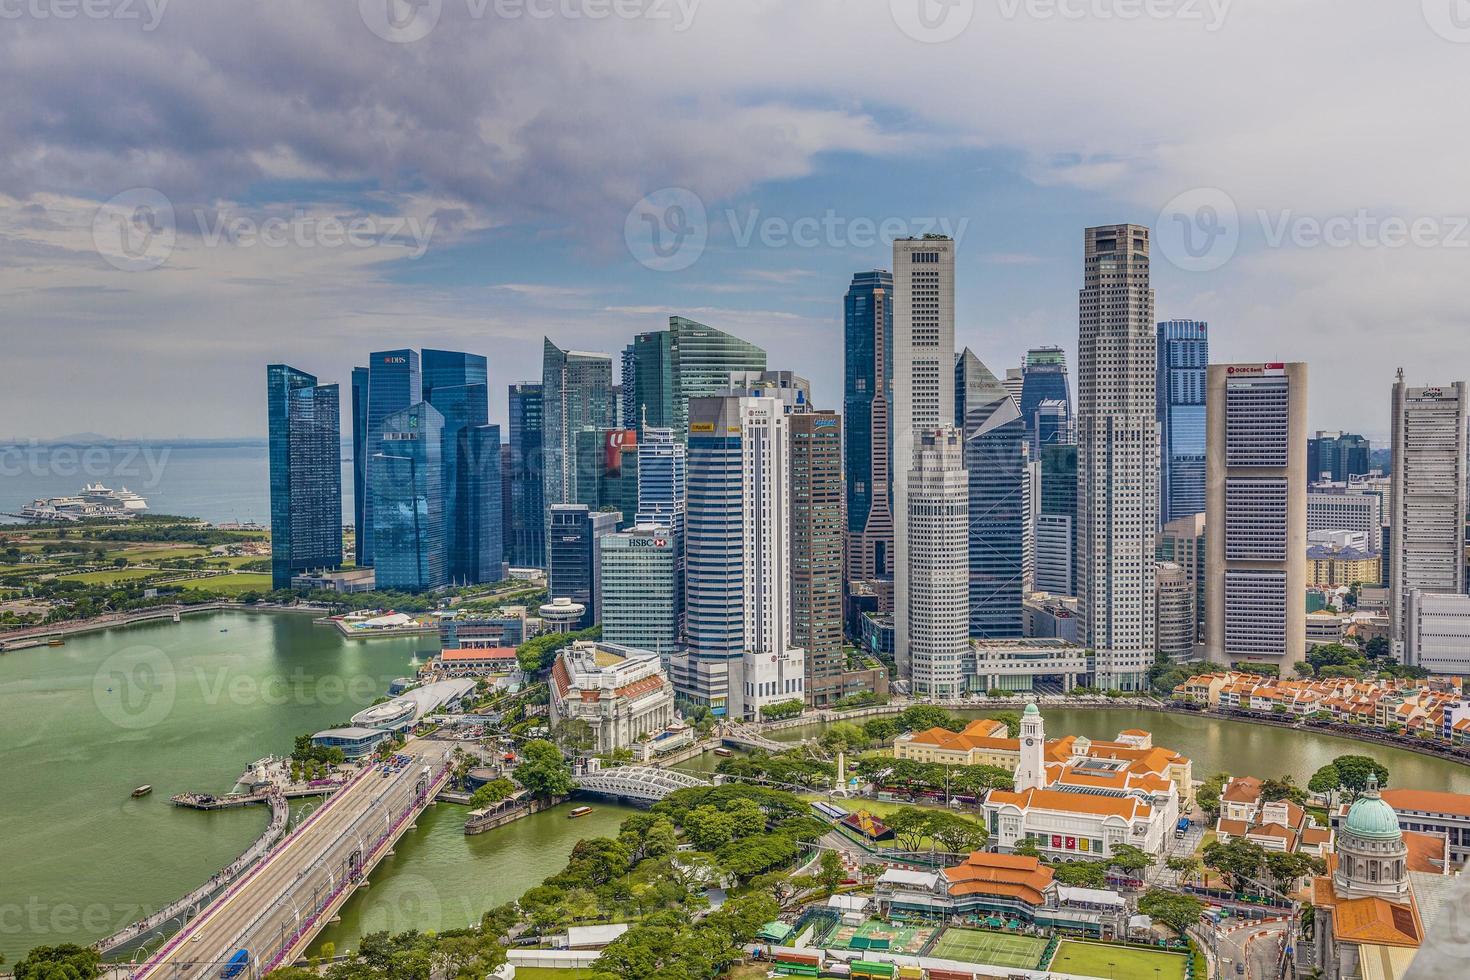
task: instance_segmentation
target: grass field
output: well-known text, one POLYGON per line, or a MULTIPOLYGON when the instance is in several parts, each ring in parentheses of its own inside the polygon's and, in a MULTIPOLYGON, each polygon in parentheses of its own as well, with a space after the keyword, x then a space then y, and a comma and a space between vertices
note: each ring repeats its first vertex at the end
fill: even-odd
POLYGON ((1068 973, 1114 980, 1131 980, 1154 977, 1157 970, 1158 980, 1184 980, 1187 958, 1184 954, 1065 940, 1059 944, 1057 951, 1048 969, 1053 972, 1068 973))
POLYGON ((941 936, 929 955, 940 958, 984 965, 1037 970, 1047 947, 1047 940, 1039 937, 1016 935, 964 928, 948 928, 941 936))
POLYGON ((59 576, 59 580, 80 582, 90 584, 110 584, 118 582, 142 579, 159 574, 158 570, 152 569, 123 568, 59 576))
POLYGON ((594 975, 590 969, 578 968, 558 968, 519 966, 516 970, 516 980, 588 980, 594 975))
POLYGON ((268 573, 232 573, 229 574, 189 580, 183 584, 187 591, 204 591, 235 595, 248 591, 262 592, 271 590, 272 578, 268 573))

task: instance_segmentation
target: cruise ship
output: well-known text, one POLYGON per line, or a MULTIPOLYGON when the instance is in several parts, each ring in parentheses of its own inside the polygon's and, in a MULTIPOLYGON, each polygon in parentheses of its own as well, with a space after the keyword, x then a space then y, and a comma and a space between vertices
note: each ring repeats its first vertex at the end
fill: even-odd
POLYGON ((23 507, 19 515, 23 519, 46 522, 72 522, 88 519, 129 519, 147 509, 147 502, 142 496, 125 488, 113 490, 100 484, 89 484, 78 494, 73 496, 38 499, 23 507))

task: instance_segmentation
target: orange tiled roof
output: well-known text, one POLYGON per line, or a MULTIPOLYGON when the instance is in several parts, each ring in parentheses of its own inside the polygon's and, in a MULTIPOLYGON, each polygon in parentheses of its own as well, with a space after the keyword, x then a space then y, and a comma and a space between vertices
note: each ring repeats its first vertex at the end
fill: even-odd
POLYGON ((1029 789, 1020 793, 998 790, 991 791, 986 801, 999 805, 1010 804, 1022 809, 1037 809, 1065 812, 1085 813, 1100 816, 1117 816, 1128 820, 1152 815, 1152 806, 1130 797, 1113 797, 1059 790, 1029 789))
MULTIPOLYGON (((1381 792, 1382 799, 1397 811, 1407 810, 1424 811, 1470 817, 1470 795, 1433 791, 1405 789, 1386 789, 1381 792)), ((1462 723, 1470 720, 1463 718, 1462 723)), ((1455 725, 1458 729, 1461 723, 1455 725)))
POLYGON ((1022 898, 1034 905, 1044 904, 1044 891, 1052 884, 1053 872, 1034 857, 974 852, 960 865, 941 871, 949 883, 948 891, 952 896, 971 895, 991 895, 1022 898))

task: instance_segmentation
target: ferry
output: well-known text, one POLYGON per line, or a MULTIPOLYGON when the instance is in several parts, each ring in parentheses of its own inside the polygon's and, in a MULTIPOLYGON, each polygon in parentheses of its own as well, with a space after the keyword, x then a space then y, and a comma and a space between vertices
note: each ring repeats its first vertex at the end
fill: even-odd
POLYGON ((149 784, 145 784, 134 789, 131 794, 132 798, 137 798, 145 796, 151 793, 154 788, 149 784))
POLYGON ((729 748, 723 747, 716 747, 713 751, 716 756, 724 758, 733 756, 733 752, 729 748))
POLYGON ((576 818, 584 816, 593 812, 593 807, 584 805, 573 808, 569 813, 567 818, 576 818))
POLYGON ((48 647, 60 647, 64 645, 64 639, 58 637, 54 637, 48 640, 48 647))

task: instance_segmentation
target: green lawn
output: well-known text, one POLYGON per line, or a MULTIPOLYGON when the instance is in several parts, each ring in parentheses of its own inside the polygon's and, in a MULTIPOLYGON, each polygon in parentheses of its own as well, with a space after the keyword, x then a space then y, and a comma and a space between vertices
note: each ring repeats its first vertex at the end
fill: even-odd
POLYGON ((1154 977, 1156 970, 1159 980, 1184 980, 1187 960, 1184 954, 1066 940, 1060 943, 1048 969, 1053 972, 1074 974, 1102 978, 1106 980, 1140 980, 1154 977))
POLYGON ((990 931, 964 928, 948 928, 941 936, 929 955, 939 958, 978 964, 1031 970, 1039 968, 1041 959, 1046 951, 1048 940, 1039 937, 1007 934, 990 931))
POLYGON ((143 579, 160 574, 154 569, 122 568, 59 576, 60 581, 73 581, 96 585, 143 579))
POLYGON ((187 591, 204 591, 220 593, 233 596, 249 591, 271 591, 272 581, 271 575, 263 573, 231 573, 229 574, 189 580, 181 583, 187 591))
POLYGON ((516 980, 589 980, 593 975, 592 970, 584 968, 558 968, 519 966, 516 969, 516 980))

